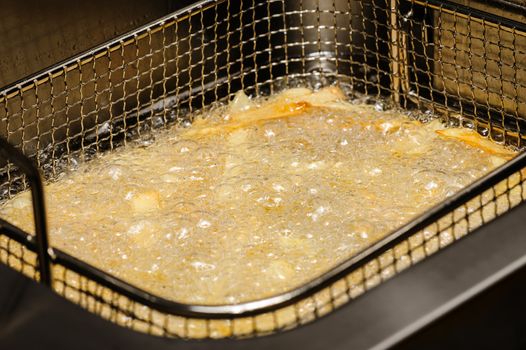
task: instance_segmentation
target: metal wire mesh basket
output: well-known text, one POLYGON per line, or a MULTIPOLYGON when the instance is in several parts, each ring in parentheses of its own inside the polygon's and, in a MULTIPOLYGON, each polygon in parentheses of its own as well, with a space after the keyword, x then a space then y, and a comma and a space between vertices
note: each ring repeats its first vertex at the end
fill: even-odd
POLYGON ((28 187, 32 188, 37 236, 30 235, 4 221, 0 221, 0 261, 34 279, 48 284, 57 293, 88 310, 122 326, 159 336, 189 338, 249 337, 290 329, 325 315, 524 201, 524 181, 525 155, 521 154, 498 169, 318 278, 286 293, 261 300, 233 305, 185 305, 157 297, 55 249, 48 248, 42 187, 36 168, 48 178, 53 178, 71 159, 84 158, 122 146, 145 130, 164 127, 182 121, 188 113, 231 98, 240 88, 252 95, 263 95, 307 81, 316 87, 337 82, 358 93, 391 99, 402 108, 428 110, 450 122, 473 128, 493 141, 521 148, 525 139, 526 93, 526 26, 515 21, 447 1, 419 0, 320 1, 314 0, 204 0, 22 81, 0 92, 0 131, 5 140, 0 143, 5 160, 1 165, 1 194, 5 199, 28 187))

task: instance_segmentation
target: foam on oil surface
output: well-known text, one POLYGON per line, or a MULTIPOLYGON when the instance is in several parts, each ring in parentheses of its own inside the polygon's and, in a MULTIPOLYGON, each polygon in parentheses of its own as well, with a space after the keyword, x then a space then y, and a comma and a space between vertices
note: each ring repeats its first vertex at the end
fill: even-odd
MULTIPOLYGON (((45 187, 52 244, 112 274, 163 297, 187 303, 233 303, 260 298, 288 290, 315 277, 385 236, 389 232, 475 180, 504 161, 498 156, 456 140, 439 137, 435 130, 444 128, 437 120, 423 125, 396 111, 379 111, 370 105, 354 105, 344 101, 335 88, 317 93, 304 89, 290 90, 267 100, 249 100, 240 93, 229 106, 216 109, 189 128, 174 128, 158 133, 154 142, 149 146, 130 145, 80 165, 78 170, 45 187)), ((27 231, 33 231, 30 200, 26 192, 2 204, 0 216, 27 231)))

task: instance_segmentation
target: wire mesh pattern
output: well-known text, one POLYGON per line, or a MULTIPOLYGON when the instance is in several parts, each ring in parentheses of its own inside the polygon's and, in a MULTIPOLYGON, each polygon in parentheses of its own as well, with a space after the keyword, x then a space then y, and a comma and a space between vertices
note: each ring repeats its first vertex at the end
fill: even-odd
MULTIPOLYGON (((0 92, 0 134, 34 160, 46 178, 51 179, 64 170, 103 152, 111 151, 152 130, 187 121, 189 113, 229 99, 240 89, 251 95, 267 95, 284 88, 307 84, 315 88, 337 82, 353 93, 390 99, 405 109, 416 109, 439 115, 450 124, 470 127, 494 141, 522 148, 525 136, 526 96, 526 31, 519 23, 448 2, 391 0, 354 1, 280 0, 206 0, 157 21, 34 76, 0 92)), ((189 338, 251 337, 293 328, 323 316, 521 203, 525 198, 525 158, 523 154, 453 197, 317 279, 288 293, 256 303, 206 308, 179 304, 158 298, 114 278, 56 249, 50 253, 54 291, 91 312, 125 327, 159 336, 189 338)), ((34 279, 39 280, 35 239, 5 222, 0 228, 0 261, 34 279)), ((6 199, 29 186, 25 176, 10 162, 2 161, 0 172, 0 194, 6 199)))

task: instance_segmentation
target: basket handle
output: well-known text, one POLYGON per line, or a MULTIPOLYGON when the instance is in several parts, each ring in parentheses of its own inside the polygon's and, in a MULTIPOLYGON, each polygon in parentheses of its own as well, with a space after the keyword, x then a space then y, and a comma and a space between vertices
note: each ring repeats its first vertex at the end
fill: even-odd
POLYGON ((31 189, 32 203, 37 245, 37 253, 39 265, 40 278, 40 282, 49 286, 51 285, 51 267, 50 269, 51 258, 48 249, 49 248, 47 226, 45 211, 45 206, 42 180, 38 168, 34 165, 32 161, 19 150, 12 145, 4 138, 0 136, 0 155, 12 162, 24 173, 29 181, 31 189))

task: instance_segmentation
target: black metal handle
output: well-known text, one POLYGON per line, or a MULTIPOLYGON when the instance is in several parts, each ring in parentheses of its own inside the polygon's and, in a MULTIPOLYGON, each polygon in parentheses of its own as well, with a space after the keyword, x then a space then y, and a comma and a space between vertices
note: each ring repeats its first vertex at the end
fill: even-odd
POLYGON ((5 138, 0 137, 0 155, 12 162, 24 173, 29 181, 31 189, 33 213, 37 246, 37 253, 39 265, 40 279, 41 283, 51 286, 51 279, 50 256, 48 252, 48 237, 43 188, 42 180, 38 169, 29 158, 25 156, 22 152, 9 143, 5 138))

